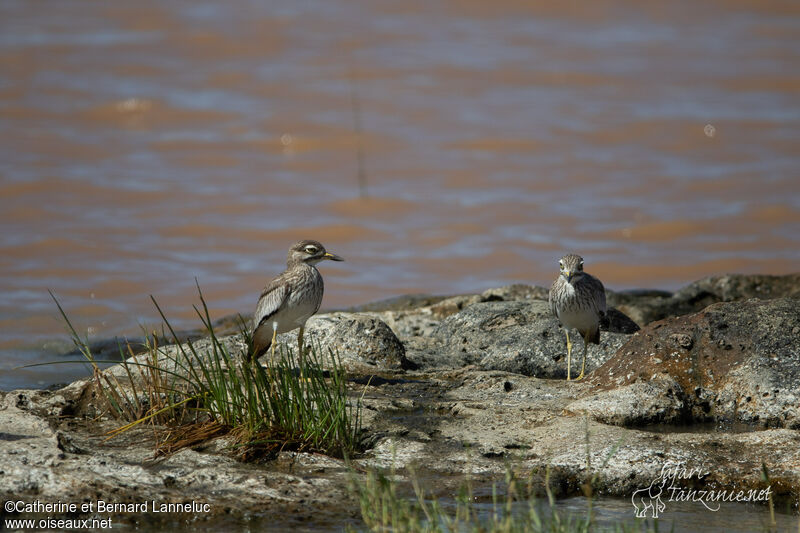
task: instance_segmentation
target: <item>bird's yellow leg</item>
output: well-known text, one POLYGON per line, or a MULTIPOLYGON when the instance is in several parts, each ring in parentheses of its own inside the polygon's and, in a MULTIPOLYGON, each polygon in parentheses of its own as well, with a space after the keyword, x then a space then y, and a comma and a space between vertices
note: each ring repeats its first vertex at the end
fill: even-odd
POLYGON ((277 328, 275 325, 273 328, 273 334, 271 344, 271 351, 272 361, 274 361, 275 355, 275 349, 277 333, 277 328))
POLYGON ((571 354, 571 350, 572 346, 567 328, 565 328, 565 331, 567 343, 568 356, 567 361, 567 381, 570 381, 571 354))
POLYGON ((588 342, 586 338, 584 338, 584 345, 583 356, 582 367, 580 375, 575 380, 579 380, 583 379, 585 371, 585 366, 588 346, 588 342))

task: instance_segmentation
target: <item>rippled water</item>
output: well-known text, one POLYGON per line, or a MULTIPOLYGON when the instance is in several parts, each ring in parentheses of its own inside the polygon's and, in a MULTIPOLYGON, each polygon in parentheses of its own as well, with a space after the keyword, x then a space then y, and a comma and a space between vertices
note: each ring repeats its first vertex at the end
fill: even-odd
POLYGON ((0 388, 43 385, 72 375, 62 367, 16 372, 14 365, 53 358, 67 338, 47 289, 55 292, 79 328, 95 338, 138 333, 139 325, 158 322, 148 294, 154 294, 178 327, 192 327, 196 277, 216 314, 251 311, 261 285, 282 269, 287 246, 297 238, 317 238, 348 262, 322 265, 327 285, 324 307, 342 307, 407 292, 464 293, 513 282, 550 283, 562 252, 580 251, 588 268, 612 288, 650 287, 673 288, 705 275, 727 271, 781 273, 800 270, 800 9, 796 2, 671 2, 644 6, 637 2, 544 3, 521 1, 273 3, 248 1, 99 3, 8 0, 0 3, 0 345, 0 388))
MULTIPOLYGON (((653 519, 648 511, 647 518, 635 519, 635 510, 630 499, 602 497, 593 500, 591 510, 596 530, 613 532, 623 528, 628 531, 662 531, 674 533, 795 533, 800 527, 800 518, 791 512, 774 512, 775 525, 771 526, 771 516, 766 506, 738 503, 720 503, 718 507, 708 504, 714 511, 708 509, 700 502, 668 502, 657 520, 653 519)), ((223 532, 243 528, 273 530, 290 530, 298 532, 337 532, 348 526, 354 531, 368 531, 357 518, 334 520, 327 516, 322 520, 304 521, 288 515, 282 523, 272 518, 253 516, 244 524, 232 518, 212 522, 204 529, 210 532, 223 532)), ((561 519, 577 523, 585 519, 589 512, 589 501, 583 497, 573 497, 556 501, 555 507, 561 519)), ((553 514, 545 499, 531 505, 527 502, 514 503, 512 512, 518 515, 518 523, 524 523, 522 516, 528 515, 532 508, 544 523, 553 514)), ((497 508, 491 503, 472 503, 471 509, 482 523, 491 523, 491 518, 496 512, 498 516, 503 516, 502 495, 497 508)), ((455 516, 456 501, 444 498, 435 502, 451 517, 455 516)), ((188 531, 195 525, 174 524, 173 529, 177 531, 188 531)), ((446 531, 445 523, 441 527, 446 531)))
MULTIPOLYGON (((673 533, 753 533, 774 531, 792 533, 800 527, 800 519, 789 512, 785 513, 779 511, 774 513, 775 525, 770 530, 771 516, 766 506, 731 502, 708 504, 708 509, 702 502, 688 501, 664 501, 665 511, 659 514, 657 525, 658 531, 669 531, 673 533)), ((629 498, 598 498, 592 506, 597 525, 612 531, 618 524, 624 524, 631 530, 638 526, 640 531, 647 531, 646 527, 654 528, 656 523, 649 512, 646 519, 635 520, 633 504, 629 498)), ((583 518, 587 514, 588 499, 580 497, 575 497, 558 502, 557 509, 583 518)))

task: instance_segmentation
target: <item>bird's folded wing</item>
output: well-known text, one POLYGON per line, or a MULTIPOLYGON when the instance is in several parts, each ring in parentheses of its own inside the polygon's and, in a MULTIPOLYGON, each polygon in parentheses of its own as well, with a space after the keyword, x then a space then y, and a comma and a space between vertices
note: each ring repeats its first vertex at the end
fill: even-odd
POLYGON ((559 290, 558 283, 559 279, 556 279, 551 286, 548 296, 549 305, 553 316, 558 317, 557 304, 557 291, 559 290))
POLYGON ((271 317, 283 307, 289 296, 290 288, 284 284, 273 281, 270 285, 265 288, 258 301, 254 315, 254 330, 271 317))
POLYGON ((588 282, 591 287, 591 292, 595 295, 592 299, 592 303, 595 307, 599 315, 604 315, 607 311, 606 296, 604 287, 601 281, 593 276, 586 276, 588 282))

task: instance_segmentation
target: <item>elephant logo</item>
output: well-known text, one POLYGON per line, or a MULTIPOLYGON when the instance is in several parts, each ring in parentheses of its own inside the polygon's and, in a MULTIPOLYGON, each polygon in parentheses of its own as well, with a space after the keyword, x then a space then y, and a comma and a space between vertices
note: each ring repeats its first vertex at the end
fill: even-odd
POLYGON ((646 488, 636 490, 632 495, 631 500, 636 512, 635 515, 638 518, 646 518, 648 510, 651 512, 651 517, 655 519, 666 509, 666 505, 662 501, 661 497, 666 480, 660 478, 652 481, 650 486, 646 488))

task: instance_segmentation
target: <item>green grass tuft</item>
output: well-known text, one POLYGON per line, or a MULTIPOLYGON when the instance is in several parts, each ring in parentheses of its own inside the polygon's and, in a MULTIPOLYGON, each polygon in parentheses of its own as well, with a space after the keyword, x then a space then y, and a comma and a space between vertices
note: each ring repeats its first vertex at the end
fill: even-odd
MULTIPOLYGON (((280 346, 275 360, 269 360, 264 367, 255 363, 247 363, 237 353, 232 353, 215 333, 206 302, 198 285, 201 307, 194 307, 207 335, 209 346, 201 351, 197 342, 187 341, 182 343, 155 299, 151 297, 174 344, 168 349, 159 346, 156 335, 146 336, 143 355, 125 360, 133 351, 128 344, 127 351, 120 345, 121 371, 101 370, 90 349, 88 340, 80 337, 57 300, 56 304, 67 325, 76 346, 91 365, 99 410, 128 423, 110 432, 110 438, 143 423, 163 427, 156 453, 168 453, 222 435, 232 436, 232 446, 244 460, 269 457, 282 450, 312 451, 340 457, 351 456, 358 452, 361 433, 360 414, 360 399, 353 401, 349 398, 344 371, 337 354, 313 342, 304 357, 298 357, 291 348, 280 346)), ((239 327, 245 350, 252 350, 252 339, 246 322, 240 315, 239 327)))

